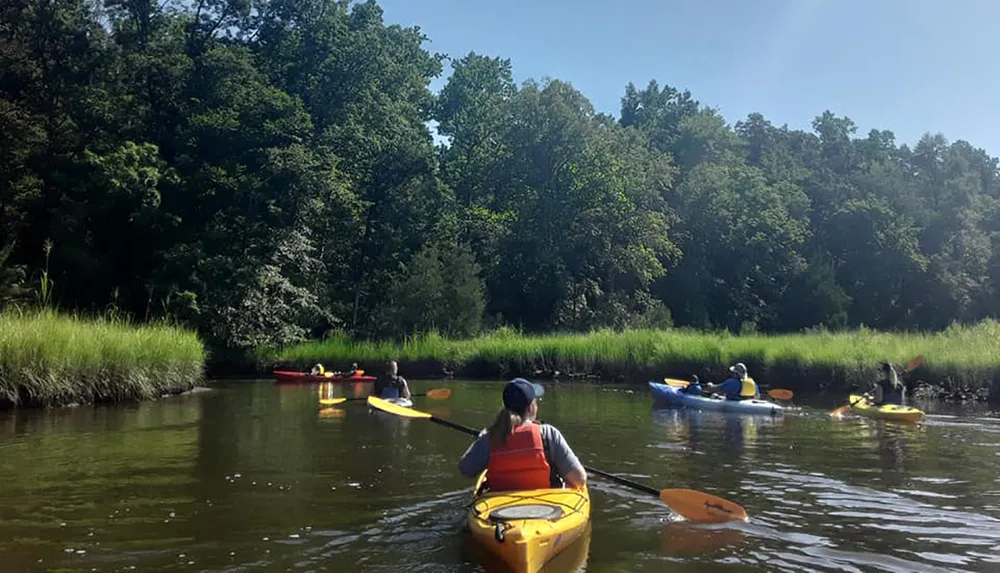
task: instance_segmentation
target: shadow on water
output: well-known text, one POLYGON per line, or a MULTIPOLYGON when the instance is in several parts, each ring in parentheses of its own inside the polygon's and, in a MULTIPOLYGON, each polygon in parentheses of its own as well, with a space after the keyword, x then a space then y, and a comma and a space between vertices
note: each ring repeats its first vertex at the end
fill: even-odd
MULTIPOLYGON (((280 385, 233 381, 215 385, 213 391, 137 405, 0 413, 0 567, 3 571, 178 570, 203 571, 497 571, 467 538, 465 520, 473 481, 458 475, 457 460, 472 438, 424 420, 406 420, 371 411, 362 400, 324 407, 320 397, 365 397, 371 384, 280 385)), ((547 385, 540 416, 560 429, 584 463, 637 480, 657 488, 694 488, 741 503, 751 515, 750 522, 707 526, 681 521, 655 498, 591 476, 592 524, 588 535, 549 564, 545 571, 1000 571, 1000 420, 987 410, 950 408, 931 412, 920 424, 901 424, 851 417, 835 422, 825 414, 837 404, 810 405, 806 398, 778 417, 653 408, 648 393, 636 388, 555 383, 547 385)), ((501 383, 417 381, 413 392, 448 386, 455 391, 449 400, 414 399, 414 407, 477 429, 488 425, 498 410, 501 383)))

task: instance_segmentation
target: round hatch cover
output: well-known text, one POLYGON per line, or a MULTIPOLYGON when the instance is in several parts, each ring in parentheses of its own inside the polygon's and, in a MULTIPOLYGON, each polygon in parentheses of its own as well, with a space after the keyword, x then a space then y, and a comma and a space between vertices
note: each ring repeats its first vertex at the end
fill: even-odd
POLYGON ((526 519, 554 519, 559 517, 563 514, 563 510, 557 506, 537 504, 525 504, 512 506, 496 509, 490 513, 490 518, 499 521, 504 521, 526 519))

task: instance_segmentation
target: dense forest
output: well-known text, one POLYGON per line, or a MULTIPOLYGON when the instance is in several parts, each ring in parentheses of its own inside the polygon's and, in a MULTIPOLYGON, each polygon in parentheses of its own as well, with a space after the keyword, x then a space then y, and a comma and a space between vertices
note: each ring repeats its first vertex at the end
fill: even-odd
POLYGON ((733 125, 687 91, 655 82, 625 86, 618 117, 596 112, 586 97, 563 80, 514 82, 510 61, 473 54, 455 60, 427 51, 420 29, 385 25, 379 5, 338 0, 7 0, 0 5, 0 306, 28 299, 46 268, 54 302, 64 309, 118 308, 141 319, 167 317, 195 326, 216 348, 244 349, 292 343, 336 328, 362 337, 394 337, 431 329, 457 337, 505 324, 531 331, 673 326, 771 332, 817 327, 936 328, 996 315, 1000 309, 1000 184, 996 159, 964 142, 927 134, 912 147, 897 144, 891 131, 874 130, 861 138, 851 120, 824 111, 806 132, 777 126, 756 113, 733 125), (428 88, 448 65, 453 71, 440 94, 428 88), (432 121, 448 143, 434 144, 432 121))

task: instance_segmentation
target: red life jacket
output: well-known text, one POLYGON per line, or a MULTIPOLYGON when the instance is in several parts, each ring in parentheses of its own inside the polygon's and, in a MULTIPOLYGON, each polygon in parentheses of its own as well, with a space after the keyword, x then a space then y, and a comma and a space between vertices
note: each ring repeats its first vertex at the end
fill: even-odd
POLYGON ((540 489, 550 488, 550 466, 545 457, 540 424, 528 423, 518 426, 508 437, 506 443, 499 446, 491 444, 487 472, 487 481, 491 491, 506 491, 540 489))

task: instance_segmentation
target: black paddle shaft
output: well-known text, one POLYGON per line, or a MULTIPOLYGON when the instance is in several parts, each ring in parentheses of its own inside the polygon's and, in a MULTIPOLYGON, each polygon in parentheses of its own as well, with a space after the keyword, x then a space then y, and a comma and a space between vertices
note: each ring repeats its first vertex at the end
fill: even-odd
MULTIPOLYGON (((347 398, 346 401, 361 401, 365 400, 365 402, 368 398, 367 396, 365 397, 351 398, 347 398)), ((422 397, 427 396, 427 393, 417 393, 415 394, 411 394, 411 398, 418 397, 422 397)))
MULTIPOLYGON (((603 471, 595 468, 584 466, 585 471, 598 475, 618 483, 657 497, 660 495, 660 491, 647 486, 603 471)), ((474 436, 478 436, 478 432, 470 428, 448 420, 431 416, 430 420, 434 422, 466 433, 474 436)))
POLYGON ((478 432, 470 428, 451 421, 446 419, 439 418, 431 415, 430 420, 433 422, 458 430, 466 433, 473 436, 478 436, 478 432))

